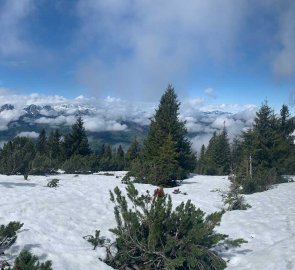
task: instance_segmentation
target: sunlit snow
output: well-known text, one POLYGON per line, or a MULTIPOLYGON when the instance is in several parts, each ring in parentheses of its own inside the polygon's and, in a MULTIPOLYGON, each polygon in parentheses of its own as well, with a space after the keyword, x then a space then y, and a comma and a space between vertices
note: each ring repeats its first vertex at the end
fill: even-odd
MULTIPOLYGON (((100 229, 103 236, 113 237, 108 230, 116 225, 113 213, 113 206, 109 199, 109 190, 117 186, 123 189, 125 185, 121 184, 121 177, 125 173, 117 172, 114 176, 96 175, 84 175, 30 176, 29 181, 25 181, 22 176, 0 176, 0 224, 6 224, 10 221, 18 221, 23 222, 24 226, 18 235, 17 241, 7 253, 12 254, 12 258, 22 249, 29 249, 43 260, 52 260, 54 270, 77 270, 81 269, 94 270, 102 270, 113 269, 97 259, 104 256, 104 250, 99 248, 94 251, 89 243, 82 238, 86 235, 94 233, 95 229, 100 229), (47 181, 54 178, 60 179, 59 188, 46 188, 47 181)), ((280 185, 266 192, 245 196, 247 201, 252 207, 245 211, 233 211, 225 213, 218 231, 227 234, 232 238, 243 238, 249 242, 238 248, 221 253, 228 262, 228 270, 264 269, 271 270, 295 269, 295 182, 280 185)), ((173 188, 164 191, 172 195, 174 206, 182 201, 190 199, 205 212, 209 213, 220 210, 223 206, 221 195, 221 191, 226 191, 230 185, 227 177, 217 176, 195 176, 183 182, 179 189, 188 195, 172 194, 173 188)), ((153 191, 155 187, 139 184, 135 186, 142 192, 148 190, 153 191)))

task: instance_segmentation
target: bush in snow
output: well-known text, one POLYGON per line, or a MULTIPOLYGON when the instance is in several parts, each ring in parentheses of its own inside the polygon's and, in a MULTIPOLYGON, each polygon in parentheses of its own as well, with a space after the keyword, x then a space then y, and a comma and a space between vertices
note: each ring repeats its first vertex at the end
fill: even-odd
MULTIPOLYGON (((0 260, 0 269, 3 270, 52 270, 51 265, 52 265, 51 261, 47 261, 44 263, 39 263, 38 258, 29 252, 27 251, 23 251, 16 257, 13 268, 11 268, 6 260, 0 260)), ((11 222, 7 225, 0 225, 0 257, 6 255, 4 252, 6 250, 14 244, 17 238, 17 233, 22 227, 24 223, 16 222, 11 222)))
POLYGON ((11 222, 7 225, 1 225, 0 228, 0 256, 3 255, 5 250, 7 249, 16 241, 17 237, 16 233, 22 228, 23 224, 19 222, 11 222))
POLYGON ((62 166, 62 169, 67 173, 90 173, 95 171, 97 166, 97 161, 95 156, 89 156, 73 155, 71 158, 66 160, 62 166))
POLYGON ((14 264, 15 265, 11 268, 6 269, 9 270, 52 270, 52 265, 51 261, 47 261, 43 263, 40 263, 37 257, 30 252, 28 251, 22 251, 16 258, 14 264))
POLYGON ((195 207, 190 200, 182 203, 173 210, 172 205, 171 197, 164 194, 163 189, 157 188, 152 197, 147 190, 146 195, 140 195, 132 183, 129 183, 126 188, 128 198, 131 204, 129 208, 127 200, 118 187, 114 188, 114 192, 110 192, 111 200, 115 205, 114 211, 117 224, 116 228, 109 230, 116 236, 116 240, 112 243, 108 240, 101 238, 97 230, 95 236, 88 237, 88 241, 92 243, 94 247, 98 246, 105 247, 107 255, 104 261, 109 265, 117 269, 140 269, 144 270, 153 269, 170 269, 181 270, 204 269, 215 269, 217 270, 226 268, 226 262, 212 249, 218 244, 224 243, 238 245, 244 242, 241 238, 230 242, 227 235, 221 234, 215 232, 215 226, 219 225, 223 212, 216 212, 205 217, 205 213, 195 207))
POLYGON ((250 206, 252 205, 247 204, 243 195, 240 194, 240 191, 239 186, 232 184, 231 189, 227 194, 223 195, 223 201, 228 211, 237 210, 245 210, 252 207, 250 206))
POLYGON ((50 180, 47 184, 47 187, 53 188, 58 187, 59 179, 54 179, 50 180))

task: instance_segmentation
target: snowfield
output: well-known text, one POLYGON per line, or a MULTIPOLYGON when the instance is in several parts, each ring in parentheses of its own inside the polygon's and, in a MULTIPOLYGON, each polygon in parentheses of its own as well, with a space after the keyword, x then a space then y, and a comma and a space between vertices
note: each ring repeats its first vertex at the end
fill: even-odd
MULTIPOLYGON (((104 250, 100 248, 94 251, 89 243, 83 239, 86 234, 94 234, 96 229, 100 229, 103 236, 112 237, 108 229, 115 227, 115 221, 113 213, 113 206, 109 199, 109 190, 118 185, 123 190, 125 185, 121 184, 121 177, 125 172, 116 172, 115 176, 95 175, 60 175, 47 177, 43 176, 29 176, 29 181, 25 181, 22 176, 0 176, 0 224, 6 224, 10 221, 20 221, 24 224, 16 242, 7 253, 12 254, 11 260, 21 249, 29 249, 43 260, 52 260, 54 270, 107 270, 113 269, 97 259, 104 256, 104 250), (46 188, 47 181, 54 178, 60 179, 59 188, 46 188)), ((218 231, 227 234, 232 238, 243 238, 249 242, 239 248, 226 251, 221 254, 228 262, 228 269, 247 270, 274 270, 295 269, 295 182, 279 185, 268 191, 245 196, 246 201, 253 207, 245 211, 233 211, 225 213, 218 231)), ((217 176, 193 176, 192 178, 185 180, 179 189, 187 195, 171 193, 174 189, 165 189, 165 192, 172 195, 174 206, 182 201, 190 199, 207 214, 221 209, 223 205, 220 191, 226 191, 230 185, 227 177, 217 176)), ((149 185, 136 184, 136 188, 143 192, 148 189, 152 192, 156 188, 149 185)))

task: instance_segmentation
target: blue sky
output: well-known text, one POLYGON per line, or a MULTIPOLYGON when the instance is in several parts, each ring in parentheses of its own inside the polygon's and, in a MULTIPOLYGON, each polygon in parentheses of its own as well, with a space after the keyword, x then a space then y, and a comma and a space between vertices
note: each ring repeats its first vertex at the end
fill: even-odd
POLYGON ((238 1, 230 0, 219 1, 188 0, 184 2, 173 0, 142 1, 122 0, 0 0, 0 94, 27 94, 35 92, 47 95, 62 95, 70 99, 79 95, 101 97, 111 96, 140 101, 154 101, 158 99, 169 82, 174 85, 180 98, 200 98, 212 103, 260 104, 266 98, 272 106, 277 107, 283 103, 294 104, 295 73, 295 2, 291 0, 242 0, 238 1))

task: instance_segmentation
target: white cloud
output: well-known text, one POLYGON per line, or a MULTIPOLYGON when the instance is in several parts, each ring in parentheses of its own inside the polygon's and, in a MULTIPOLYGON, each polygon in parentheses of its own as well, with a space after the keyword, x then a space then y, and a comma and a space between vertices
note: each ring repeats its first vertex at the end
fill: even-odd
MULTIPOLYGON (((20 116, 25 115, 24 107, 33 103, 41 106, 50 105, 54 110, 42 109, 40 111, 44 116, 37 119, 28 118, 29 123, 47 124, 53 127, 63 126, 70 126, 75 123, 77 116, 81 114, 84 121, 86 130, 91 132, 110 131, 128 131, 128 122, 133 122, 142 125, 149 125, 151 117, 154 115, 157 104, 145 102, 132 102, 109 96, 103 100, 94 98, 65 99, 63 96, 49 96, 34 94, 29 95, 24 95, 0 96, 0 104, 11 103, 16 107, 12 110, 5 110, 0 113, 0 130, 7 130, 9 122, 18 120, 20 116), (83 116, 83 112, 88 112, 83 116), (56 117, 57 113, 61 115, 56 117)), ((257 107, 253 105, 225 104, 209 104, 198 98, 193 99, 187 99, 182 102, 180 113, 180 118, 186 121, 186 126, 189 132, 198 134, 198 137, 194 139, 195 148, 199 145, 197 141, 200 136, 204 136, 201 138, 202 144, 209 137, 201 134, 212 135, 214 131, 218 131, 223 128, 224 123, 228 130, 229 137, 232 138, 237 135, 246 127, 251 126, 256 113, 257 107)))
POLYGON ((16 135, 16 137, 23 137, 34 138, 38 138, 39 134, 39 133, 33 131, 31 132, 21 132, 16 135))
POLYGON ((121 124, 118 122, 114 120, 108 120, 98 117, 83 117, 85 129, 88 131, 94 132, 107 131, 122 131, 127 130, 127 125, 123 124, 121 124))
POLYGON ((72 115, 67 116, 61 115, 55 118, 52 118, 42 117, 38 119, 35 120, 35 123, 42 124, 47 124, 51 126, 58 126, 63 125, 70 126, 74 124, 76 120, 76 117, 72 115))
POLYGON ((24 38, 23 34, 24 27, 24 23, 27 17, 31 13, 33 0, 21 0, 23 1, 15 0, 5 0, 1 2, 0 17, 0 55, 7 57, 18 55, 28 52, 30 48, 24 38))
POLYGON ((19 117, 26 113, 21 109, 15 109, 13 110, 5 110, 1 112, 0 113, 0 131, 6 130, 8 129, 8 125, 11 121, 15 121, 19 119, 19 117))
POLYGON ((208 89, 207 87, 204 91, 204 92, 207 96, 212 98, 216 98, 216 96, 214 92, 214 89, 210 87, 208 89))
POLYGON ((187 77, 192 66, 205 58, 216 61, 227 60, 232 57, 233 48, 241 26, 240 20, 244 19, 245 7, 246 1, 234 1, 226 0, 221 2, 215 1, 189 0, 182 4, 176 0, 168 1, 162 0, 156 1, 135 1, 128 0, 108 1, 78 0, 77 10, 82 22, 82 26, 78 36, 82 42, 81 46, 88 46, 85 44, 97 44, 96 55, 79 62, 77 76, 79 81, 89 89, 98 94, 108 92, 112 95, 119 95, 123 93, 130 98, 144 97, 145 99, 159 97, 171 79, 177 88, 185 89, 183 81, 187 77), (113 56, 106 62, 103 56, 109 54, 113 56), (117 49, 112 51, 112 47, 117 49))
POLYGON ((274 70, 277 76, 282 77, 294 77, 295 73, 295 25, 294 21, 295 15, 295 2, 291 0, 288 0, 281 4, 280 8, 278 9, 279 13, 279 23, 278 40, 280 47, 279 51, 275 55, 274 62, 273 67, 274 65, 274 70))

